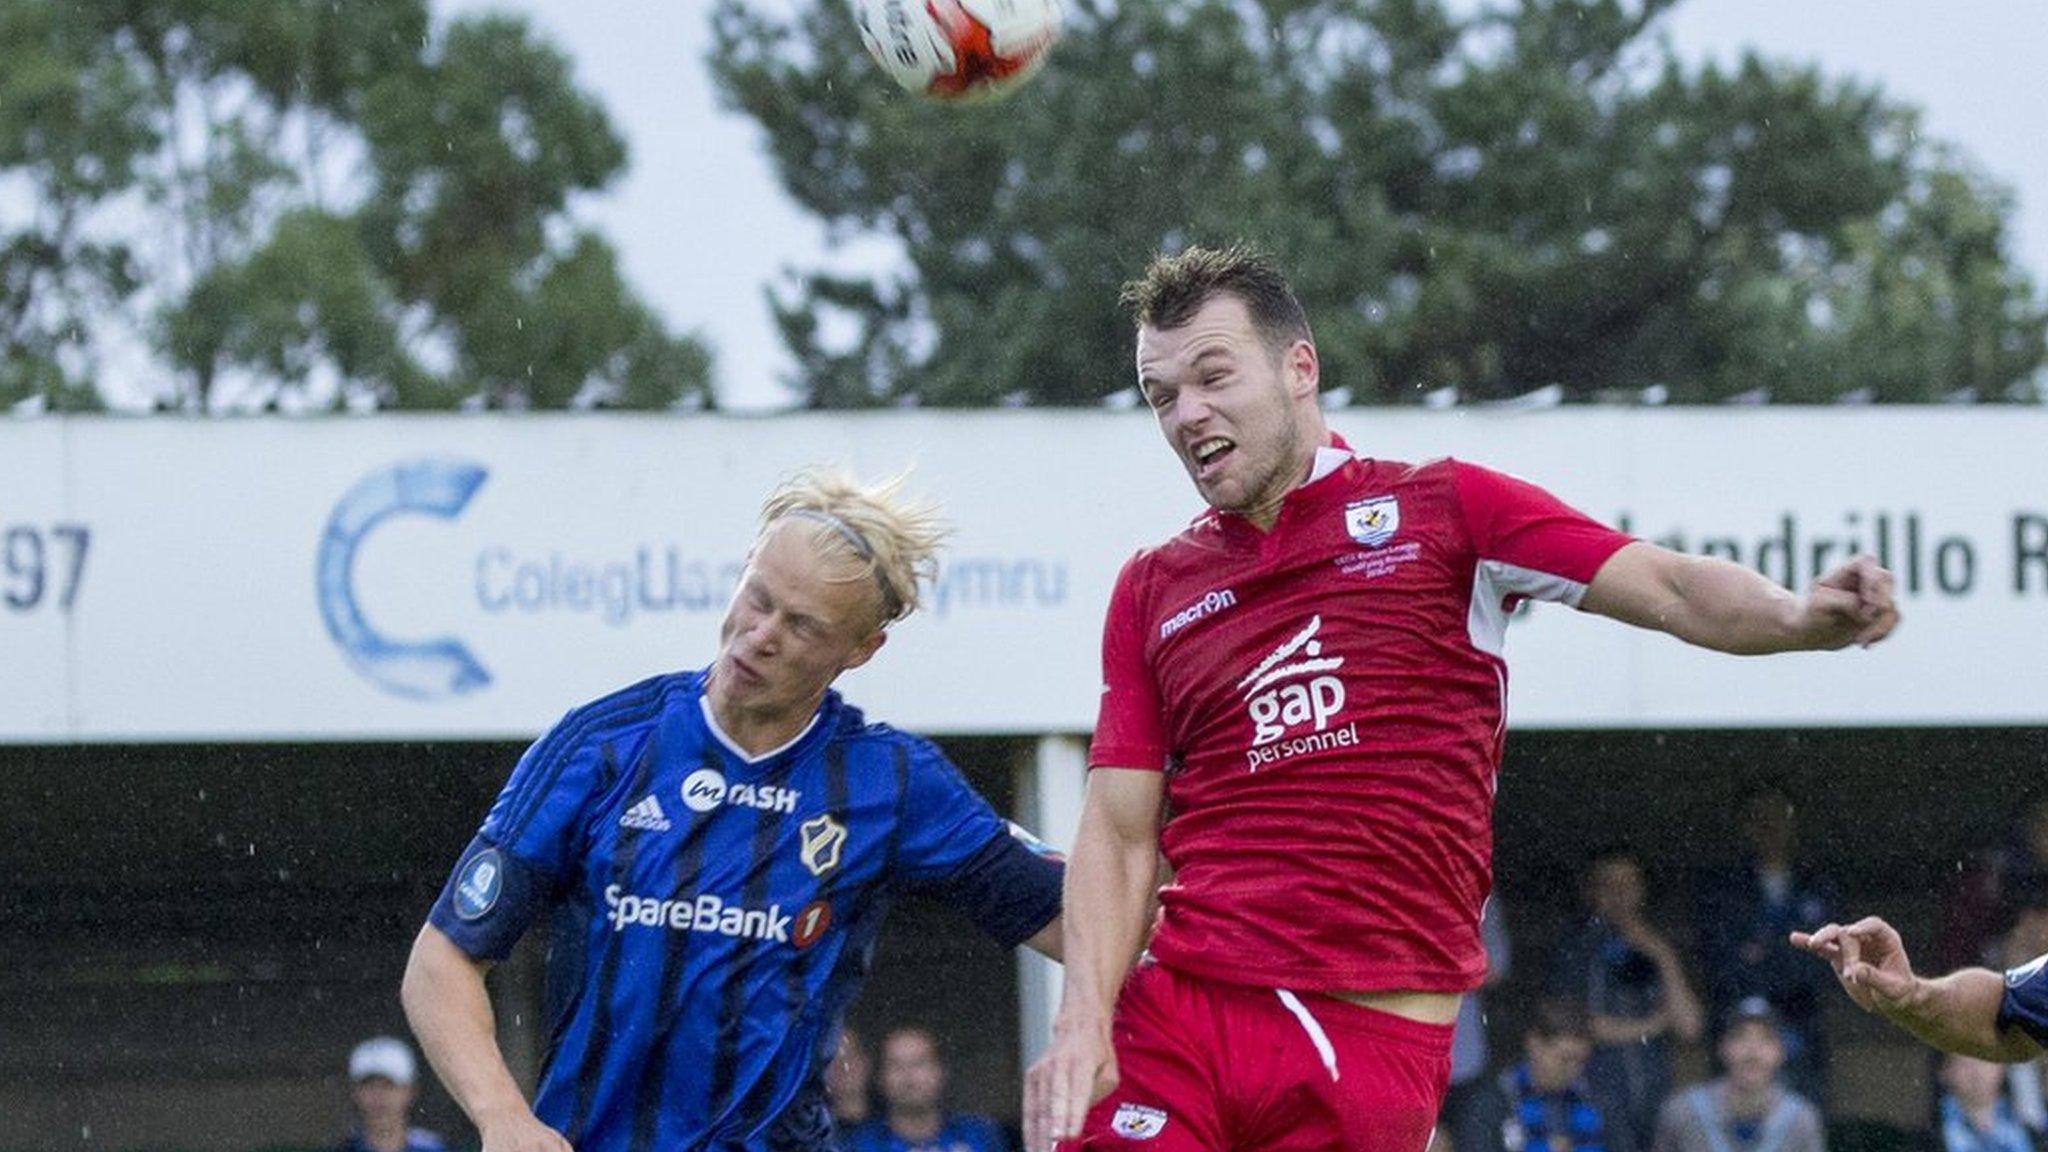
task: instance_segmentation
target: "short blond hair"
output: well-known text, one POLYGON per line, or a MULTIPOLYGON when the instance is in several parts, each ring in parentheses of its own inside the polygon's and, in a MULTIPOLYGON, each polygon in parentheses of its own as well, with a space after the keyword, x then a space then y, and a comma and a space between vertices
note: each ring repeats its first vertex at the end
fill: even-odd
POLYGON ((841 557, 865 569, 861 578, 872 578, 880 594, 883 625, 906 618, 922 604, 922 589, 936 579, 938 550, 950 531, 933 504, 908 498, 904 492, 907 473, 867 485, 842 470, 817 468, 801 471, 786 479, 762 505, 759 535, 763 536, 783 520, 803 520, 820 552, 841 557))

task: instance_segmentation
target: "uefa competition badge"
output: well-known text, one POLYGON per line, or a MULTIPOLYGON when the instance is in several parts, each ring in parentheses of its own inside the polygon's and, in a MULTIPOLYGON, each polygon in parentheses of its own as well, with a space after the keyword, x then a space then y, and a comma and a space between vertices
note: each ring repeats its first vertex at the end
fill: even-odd
POLYGON ((1377 547, 1387 541, 1398 531, 1400 520, 1398 497, 1386 496, 1373 498, 1349 504, 1345 510, 1346 531, 1359 544, 1366 547, 1377 547))
POLYGON ((464 868, 455 888, 454 904, 460 918, 467 921, 477 920, 492 910, 502 893, 503 883, 502 860, 497 849, 487 849, 473 858, 464 868))

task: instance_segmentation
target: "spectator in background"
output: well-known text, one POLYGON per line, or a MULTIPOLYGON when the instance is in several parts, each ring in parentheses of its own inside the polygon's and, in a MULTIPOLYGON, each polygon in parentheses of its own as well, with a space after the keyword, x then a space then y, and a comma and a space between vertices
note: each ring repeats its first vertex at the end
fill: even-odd
POLYGON ((1454 1027, 1449 1085, 1438 1130, 1440 1137, 1448 1139, 1451 1152, 1492 1152, 1499 1140, 1497 1121, 1487 1100, 1491 1090, 1486 1081, 1490 1052, 1486 1029, 1486 994, 1508 976, 1511 960, 1511 944, 1498 896, 1489 899, 1482 909, 1481 934, 1488 965, 1480 988, 1464 996, 1454 1027))
POLYGON ((1567 999, 1548 999, 1539 1004, 1523 1035, 1523 1060, 1502 1072, 1488 1098, 1491 1108, 1493 1152, 1631 1152, 1626 1135, 1611 1128, 1608 1112, 1585 1075, 1594 1048, 1592 1026, 1582 1007, 1567 999))
POLYGON ((1725 1021, 1718 1050, 1724 1074, 1714 1081, 1683 1090, 1666 1101, 1659 1114, 1652 1152, 1825 1152, 1825 1130, 1818 1110, 1811 1102, 1776 1082, 1786 1057, 1783 1020, 1764 997, 1753 996, 1739 1002, 1725 1021))
POLYGON ((846 1152, 1008 1152, 1008 1141, 994 1121, 981 1115, 948 1112, 943 1106, 947 1076, 934 1035, 922 1028, 906 1027, 891 1030, 881 1043, 878 1076, 883 1112, 850 1132, 845 1141, 846 1152))
POLYGON ((1609 1126, 1632 1147, 1648 1146, 1659 1108, 1672 1086, 1672 1041, 1691 1042, 1702 1033, 1701 1010, 1673 946, 1645 918, 1646 885, 1638 860, 1623 849, 1597 854, 1585 873, 1581 892, 1590 916, 1578 934, 1566 943, 1554 962, 1550 982, 1551 995, 1579 999, 1589 1012, 1595 1046, 1587 1074, 1597 1094, 1610 1107, 1609 1126))
POLYGON ((1744 804, 1742 830, 1747 852, 1742 866, 1702 885, 1697 922, 1701 927, 1700 954, 1707 997, 1715 1019, 1727 1020, 1737 1004, 1754 995, 1767 999, 1785 1028, 1785 1081, 1793 1090, 1819 1104, 1825 1101, 1827 1050, 1820 1015, 1831 981, 1828 971, 1810 963, 1787 942, 1790 932, 1830 920, 1833 912, 1829 886, 1797 861, 1794 805, 1788 796, 1773 788, 1752 794, 1744 804))
POLYGON ((1946 1090, 1939 1103, 1940 1133, 1944 1152, 2035 1152, 2032 1139, 2016 1117, 2001 1091, 2006 1071, 1998 1064, 1972 1057, 1953 1053, 1944 1057, 1941 1069, 1941 1082, 1946 1090))
POLYGON ((835 1128, 842 1132, 850 1131, 870 1119, 873 1112, 872 1067, 869 1055, 858 1034, 850 1027, 842 1027, 834 1055, 823 1070, 824 1085, 835 1128))
POLYGON ((1986 963, 1986 948, 2013 918, 2015 894, 2033 877, 2048 876, 2048 794, 2029 802, 2005 844, 1976 855, 1944 902, 1945 917, 1936 943, 1935 966, 1941 971, 1986 963))
POLYGON ((411 1048, 402 1040, 387 1035, 364 1040, 352 1050, 348 1062, 353 1127, 347 1138, 339 1145, 338 1152, 440 1152, 446 1145, 434 1132, 409 1126, 409 1118, 417 1093, 417 1062, 411 1048))

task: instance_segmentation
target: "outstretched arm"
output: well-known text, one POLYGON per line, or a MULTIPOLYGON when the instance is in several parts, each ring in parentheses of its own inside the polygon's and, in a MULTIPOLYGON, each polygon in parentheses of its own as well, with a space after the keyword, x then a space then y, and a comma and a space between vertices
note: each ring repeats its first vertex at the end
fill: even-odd
POLYGON ((1641 627, 1665 632, 1695 645, 1736 654, 1762 654, 1798 650, 1831 650, 1854 644, 1868 646, 1885 638, 1899 623, 1891 574, 1870 558, 1860 556, 1818 578, 1805 597, 1797 596, 1752 570, 1722 559, 1684 555, 1641 540, 1621 548, 1600 568, 1579 605, 1582 609, 1641 627))
POLYGON ((1933 980, 1914 974, 1900 935, 1882 919, 1870 917, 1849 925, 1829 924, 1812 933, 1793 932, 1790 943, 1828 961, 1845 991, 1860 1007, 1888 1021, 1937 1049, 2002 1062, 2024 1061, 2040 1055, 2043 1049, 2018 1029, 1998 1025, 2006 984, 2000 973, 1971 967, 1933 980))
POLYGON ((443 1083, 479 1130, 485 1152, 572 1152, 567 1140, 536 1117, 517 1087, 496 1042, 494 1018, 483 978, 491 965, 468 956, 438 928, 430 924, 421 930, 409 958, 401 988, 401 1000, 411 1028, 443 1083))
POLYGON ((1067 869, 1064 923, 1065 984, 1051 1047, 1026 1075, 1024 1108, 1027 1151, 1042 1152, 1053 1141, 1075 1137, 1090 1105, 1115 1086, 1117 1073, 1109 1026, 1115 998, 1141 947, 1159 867, 1157 841, 1165 782, 1161 772, 1097 767, 1091 771, 1081 821, 1067 869))

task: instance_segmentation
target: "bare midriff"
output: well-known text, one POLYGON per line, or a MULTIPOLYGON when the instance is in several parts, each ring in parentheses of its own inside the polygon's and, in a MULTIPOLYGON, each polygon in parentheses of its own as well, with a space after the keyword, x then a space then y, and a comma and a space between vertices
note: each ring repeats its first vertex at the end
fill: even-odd
POLYGON ((1415 1021, 1433 1024, 1452 1024, 1456 1019, 1462 998, 1459 994, 1393 990, 1389 991, 1333 991, 1326 994, 1331 997, 1415 1021))

